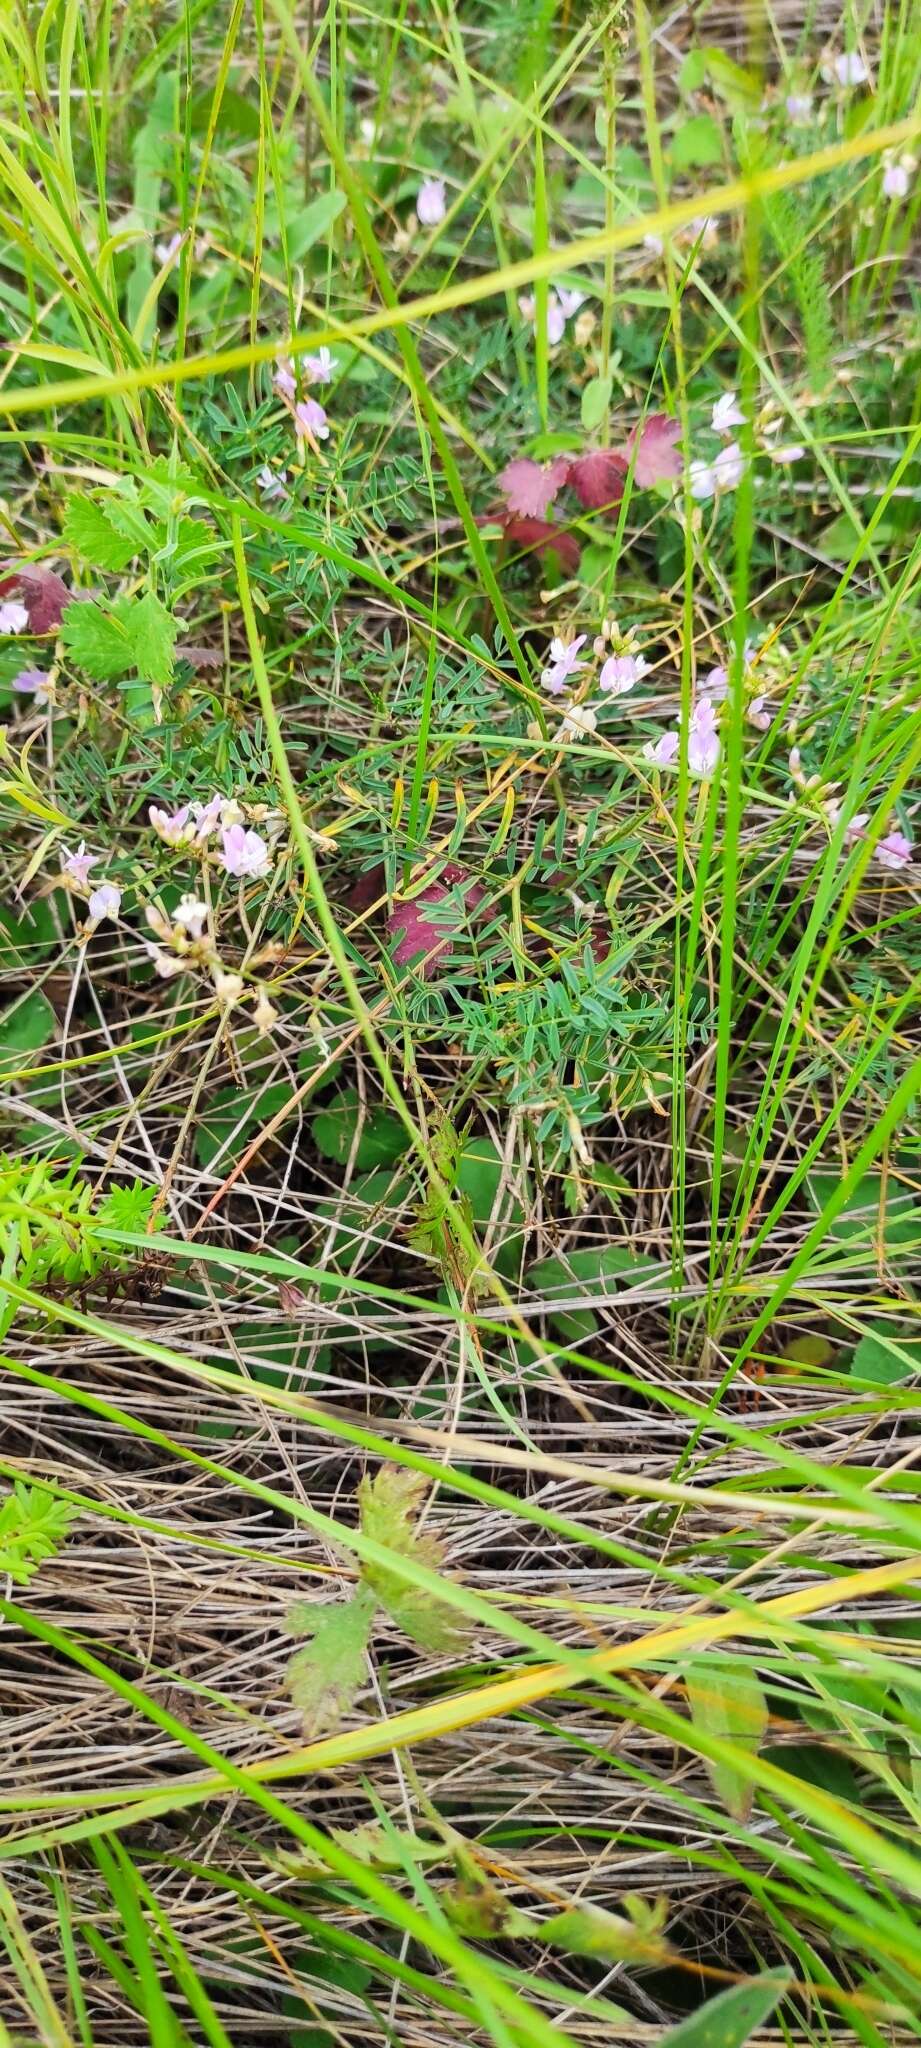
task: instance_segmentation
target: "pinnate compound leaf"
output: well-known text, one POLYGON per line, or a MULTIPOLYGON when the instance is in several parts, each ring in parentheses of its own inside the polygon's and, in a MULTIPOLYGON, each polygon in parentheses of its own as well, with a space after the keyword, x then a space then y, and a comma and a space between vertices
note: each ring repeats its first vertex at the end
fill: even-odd
POLYGON ((67 1536, 76 1511, 70 1502, 58 1499, 44 1488, 17 1482, 0 1507, 0 1570, 16 1584, 27 1585, 43 1561, 55 1554, 67 1536))
MULTIPOLYGON (((686 1673, 687 1692, 693 1723, 704 1733, 754 1755, 758 1752, 768 1725, 769 1717, 764 1692, 756 1675, 746 1663, 740 1661, 730 1664, 717 1659, 693 1664, 686 1673)), ((715 1791, 735 1820, 746 1821, 751 1815, 754 1789, 750 1781, 729 1763, 706 1759, 707 1767, 715 1791)))
POLYGON ((658 2048, 741 2048, 752 2033, 763 2025, 789 1986, 789 1976, 781 1971, 766 1971, 748 1982, 732 1986, 701 2006, 660 2038, 658 2048))
POLYGON ((370 1587, 361 1585, 349 1601, 319 1606, 298 1602, 287 1620, 290 1632, 310 1638, 291 1658, 286 1679, 293 1699, 303 1715, 306 1735, 319 1735, 335 1727, 352 1705, 366 1677, 366 1654, 376 1602, 370 1587))
MULTIPOLYGON (((442 1562, 441 1547, 433 1533, 418 1530, 417 1519, 428 1483, 424 1477, 400 1467, 384 1465, 373 1479, 362 1480, 358 1493, 362 1533, 381 1546, 430 1570, 437 1570, 442 1562)), ((439 1653, 457 1647, 464 1639, 463 1623, 454 1611, 423 1588, 415 1586, 387 1566, 364 1563, 361 1576, 394 1622, 424 1649, 439 1653)))
POLYGON ((568 481, 584 507, 595 510, 618 505, 623 497, 625 479, 628 471, 628 462, 619 452, 608 450, 589 450, 571 463, 568 481))
POLYGON ((639 435, 634 468, 634 481, 639 488, 646 488, 663 479, 674 479, 681 475, 683 466, 680 452, 676 445, 681 431, 679 422, 662 413, 654 413, 647 416, 640 428, 632 433, 628 442, 628 455, 632 456, 634 445, 639 435))
POLYGON ((545 519, 552 502, 566 483, 569 473, 571 458, 562 454, 545 466, 527 458, 520 458, 512 461, 500 472, 497 481, 511 512, 516 515, 545 519))

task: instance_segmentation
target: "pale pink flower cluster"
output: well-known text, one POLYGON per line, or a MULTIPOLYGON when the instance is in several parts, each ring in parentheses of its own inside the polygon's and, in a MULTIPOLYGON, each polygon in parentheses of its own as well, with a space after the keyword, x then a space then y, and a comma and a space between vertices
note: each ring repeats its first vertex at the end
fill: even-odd
MULTIPOLYGON (((899 828, 894 828, 878 841, 874 849, 874 857, 880 866, 886 869, 896 871, 909 865, 913 857, 913 840, 899 828)), ((845 826, 844 837, 846 846, 863 838, 871 816, 870 811, 854 813, 845 826)), ((828 799, 823 806, 829 825, 833 832, 839 823, 844 806, 840 800, 828 799)))
MULTIPOLYGON (((602 632, 593 639, 592 652, 602 662, 596 684, 603 698, 615 698, 628 694, 649 670, 649 662, 634 648, 632 632, 624 636, 613 621, 604 620, 602 632)), ((555 636, 550 645, 547 664, 541 672, 541 686, 553 697, 571 696, 572 691, 581 687, 579 679, 587 675, 591 658, 581 656, 589 637, 585 633, 570 640, 555 636)), ((601 699, 594 702, 567 702, 557 733, 559 739, 576 739, 596 731, 601 699)))
MULTIPOLYGON (((547 296, 546 319, 547 342, 553 348, 562 341, 568 320, 577 313, 585 301, 586 294, 577 289, 572 289, 559 284, 549 288, 547 296)), ((529 323, 536 324, 537 304, 534 294, 520 296, 518 301, 520 312, 529 323)))
MULTIPOLYGON (((720 708, 729 696, 729 677, 726 665, 718 664, 709 670, 696 692, 689 715, 687 734, 687 761, 689 773, 698 778, 708 778, 714 774, 719 763, 721 747, 718 725, 720 708)), ((643 745, 643 759, 658 768, 678 766, 681 752, 679 732, 667 731, 643 745)), ((745 707, 745 718, 758 729, 767 732, 772 722, 771 712, 765 709, 767 698, 761 693, 751 697, 745 707)), ((745 679, 750 680, 750 663, 755 652, 749 640, 745 646, 745 679)), ((674 723, 680 727, 682 720, 680 711, 674 723)))
POLYGON ((20 634, 29 624, 29 614, 27 608, 17 600, 2 600, 0 604, 0 634, 20 634))
POLYGON ((24 669, 13 677, 11 687, 16 693, 32 696, 37 707, 54 702, 54 679, 52 674, 40 669, 24 669))
POLYGON ((88 898, 87 909, 90 922, 96 924, 106 919, 117 919, 121 908, 122 892, 115 884, 104 881, 94 886, 90 883, 90 869, 98 865, 100 857, 87 852, 86 841, 81 840, 73 853, 62 847, 61 874, 74 893, 88 898))
MULTIPOLYGON (((736 392, 730 391, 721 395, 711 408, 711 430, 723 437, 723 445, 712 460, 696 459, 689 462, 688 475, 691 496, 698 502, 706 502, 718 494, 736 489, 745 473, 746 457, 738 441, 728 437, 733 429, 745 425, 745 416, 739 407, 736 392)), ((807 451, 800 444, 771 445, 770 436, 780 430, 781 417, 771 419, 764 415, 758 425, 759 440, 763 452, 776 462, 788 464, 801 460, 807 451)))
POLYGON ((444 178, 434 177, 423 181, 418 190, 415 207, 417 218, 421 225, 434 228, 444 220, 446 209, 446 184, 444 178))
POLYGON ((259 833, 245 826, 243 810, 235 798, 226 798, 216 791, 206 803, 192 800, 171 813, 156 805, 149 806, 150 822, 161 839, 170 847, 203 850, 216 833, 220 833, 220 850, 217 856, 218 864, 231 876, 242 879, 262 878, 271 871, 271 857, 268 845, 259 833))
MULTIPOLYGON (((169 917, 158 903, 148 904, 145 911, 146 922, 155 936, 142 942, 157 975, 166 980, 172 979, 185 971, 197 972, 209 976, 217 1001, 224 1007, 230 1007, 239 1002, 245 991, 244 977, 223 965, 211 927, 209 905, 192 895, 185 895, 169 917)), ((254 995, 253 1021, 258 1031, 268 1033, 279 1014, 269 1000, 265 986, 257 986, 254 995)))
MULTIPOLYGON (((285 356, 277 360, 273 380, 274 388, 289 407, 299 439, 315 445, 329 437, 328 417, 325 408, 312 396, 299 396, 297 371, 292 358, 285 356)), ((300 362, 300 373, 303 384, 325 386, 332 382, 336 367, 335 361, 328 347, 323 346, 315 354, 305 355, 300 362)), ((284 488, 284 472, 280 483, 267 468, 260 473, 259 483, 266 495, 275 496, 284 488)))

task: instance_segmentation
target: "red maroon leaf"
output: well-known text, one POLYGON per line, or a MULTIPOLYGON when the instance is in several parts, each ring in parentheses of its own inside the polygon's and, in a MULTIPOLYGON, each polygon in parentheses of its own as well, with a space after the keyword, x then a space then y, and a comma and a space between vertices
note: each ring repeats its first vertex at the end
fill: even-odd
POLYGON ((555 552, 562 567, 569 573, 574 573, 578 568, 580 557, 579 543, 571 533, 555 525, 536 518, 513 516, 503 521, 506 537, 513 547, 524 552, 535 552, 543 556, 551 550, 555 552))
POLYGON ((499 474, 497 482, 513 515, 545 519, 555 497, 567 481, 571 463, 570 456, 561 455, 545 466, 527 458, 519 458, 509 463, 499 474))
POLYGON ((589 450, 571 464, 568 481, 584 506, 590 509, 599 509, 618 505, 622 499, 628 464, 623 455, 609 450, 589 450))
POLYGON ((2 566, 6 573, 0 583, 0 597, 15 590, 28 614, 29 630, 36 634, 43 634, 59 626, 64 607, 70 603, 72 594, 63 580, 56 572, 34 565, 23 565, 7 562, 2 566))
POLYGON ((478 908, 485 894, 484 888, 454 863, 445 863, 441 879, 427 885, 412 900, 396 904, 389 921, 390 935, 399 935, 391 957, 397 965, 414 964, 416 971, 426 980, 435 974, 439 959, 452 944, 456 927, 454 920, 438 918, 437 910, 462 884, 466 911, 471 913, 478 908))
MULTIPOLYGON (((647 488, 659 480, 678 478, 682 472, 682 457, 676 445, 681 430, 679 422, 662 413, 655 413, 647 416, 641 427, 634 469, 634 480, 638 487, 647 488)), ((628 441, 628 455, 632 455, 637 433, 635 428, 628 441)))

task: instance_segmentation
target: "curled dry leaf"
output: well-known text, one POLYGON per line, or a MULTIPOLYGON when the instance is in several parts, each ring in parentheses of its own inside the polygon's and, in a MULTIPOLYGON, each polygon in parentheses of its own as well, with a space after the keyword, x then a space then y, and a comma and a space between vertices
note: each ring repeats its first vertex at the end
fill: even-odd
POLYGON ((15 592, 27 612, 30 632, 37 634, 49 632, 59 626, 64 609, 71 601, 73 595, 57 572, 32 564, 22 565, 8 561, 2 565, 3 574, 0 583, 0 598, 15 592))
POLYGON ((584 507, 595 510, 618 505, 622 498, 629 464, 624 456, 612 450, 589 450, 570 464, 568 481, 584 507))
POLYGON ((654 413, 647 416, 641 427, 632 432, 627 443, 628 455, 632 459, 634 446, 639 435, 634 468, 634 480, 638 487, 647 488, 660 480, 678 478, 682 472, 682 456, 676 444, 680 435, 680 422, 662 413, 654 413))
POLYGON ((553 501, 568 480, 571 463, 571 457, 562 454, 545 466, 527 458, 520 458, 512 461, 498 474, 497 481, 512 514, 526 518, 545 519, 553 501))

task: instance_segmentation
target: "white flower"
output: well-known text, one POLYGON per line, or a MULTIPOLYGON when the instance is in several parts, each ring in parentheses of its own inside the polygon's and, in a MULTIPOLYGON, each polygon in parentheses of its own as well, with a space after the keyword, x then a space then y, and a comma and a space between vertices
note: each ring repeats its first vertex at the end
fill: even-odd
POLYGON ((445 182, 443 178, 426 178, 416 194, 416 218, 424 228, 436 228, 445 216, 445 182))
POLYGON ((859 86, 867 81, 869 74, 863 58, 855 51, 841 53, 834 59, 833 68, 834 76, 842 87, 859 86))
POLYGON ((261 987, 254 1005, 253 1014, 253 1021, 258 1031, 263 1034, 268 1034, 272 1029, 278 1018, 279 1012, 269 999, 266 989, 261 987))
POLYGON ((742 451, 737 442, 729 442, 718 452, 713 465, 713 472, 717 486, 722 489, 731 490, 737 487, 744 473, 745 461, 742 451))
POLYGON ((257 475, 256 482, 265 499, 272 499, 286 496, 287 471, 283 470, 276 473, 268 465, 264 465, 257 475))
POLYGON ((711 416, 711 424, 713 431, 722 434, 737 426, 745 425, 745 417, 738 406, 736 394, 733 390, 722 395, 713 405, 711 416))
POLYGON ((8 600, 0 603, 0 633, 18 634, 28 626, 29 616, 27 608, 17 600, 8 600))
POLYGON ((176 230, 168 240, 157 242, 154 247, 154 253, 161 268, 171 264, 181 248, 183 238, 180 232, 176 230))
POLYGON ((712 466, 700 460, 693 460, 689 466, 690 495, 697 501, 702 502, 712 498, 716 489, 716 477, 712 466))
POLYGON ((771 456, 774 461, 785 464, 790 464, 804 459, 807 450, 800 444, 789 444, 770 450, 771 456))
POLYGON ((230 1005, 238 1001, 243 993, 244 985, 242 978, 238 974, 226 972, 218 967, 213 974, 215 993, 219 1002, 230 1005))
POLYGON ((159 976, 164 979, 173 978, 183 971, 183 961, 178 955, 167 952, 161 947, 146 939, 143 943, 146 952, 159 976))
POLYGON ((88 904, 88 915, 93 922, 98 922, 108 918, 117 919, 120 910, 122 893, 114 884, 104 883, 90 893, 88 904))
POLYGON ((643 247, 652 254, 659 256, 663 253, 664 245, 662 238, 654 234, 646 234, 643 238, 643 247))
POLYGON ((192 896, 182 896, 173 914, 174 925, 183 929, 194 942, 200 939, 208 916, 208 905, 192 896))
POLYGON ((811 118, 813 104, 812 95, 792 93, 786 97, 785 104, 786 112, 794 122, 806 122, 811 118))
POLYGON ((590 704, 573 706, 560 723, 557 735, 558 739, 579 739, 595 732, 597 724, 597 712, 590 704))

